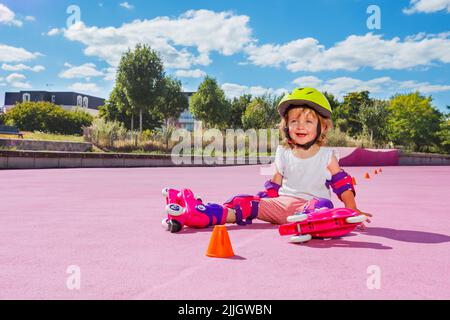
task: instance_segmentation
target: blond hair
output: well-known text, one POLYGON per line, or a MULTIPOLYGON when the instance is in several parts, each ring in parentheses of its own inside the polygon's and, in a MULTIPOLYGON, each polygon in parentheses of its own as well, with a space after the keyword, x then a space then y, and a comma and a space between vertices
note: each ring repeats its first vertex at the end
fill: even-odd
POLYGON ((282 146, 287 148, 288 147, 292 149, 295 147, 288 139, 285 134, 285 128, 288 127, 288 115, 290 110, 295 109, 300 109, 300 114, 306 114, 311 113, 315 119, 319 119, 321 126, 321 136, 317 139, 316 143, 320 146, 325 146, 327 142, 327 137, 328 131, 333 128, 333 123, 331 118, 326 118, 322 116, 314 110, 308 107, 304 106, 290 106, 286 111, 279 124, 279 128, 281 136, 284 137, 281 143, 282 146))

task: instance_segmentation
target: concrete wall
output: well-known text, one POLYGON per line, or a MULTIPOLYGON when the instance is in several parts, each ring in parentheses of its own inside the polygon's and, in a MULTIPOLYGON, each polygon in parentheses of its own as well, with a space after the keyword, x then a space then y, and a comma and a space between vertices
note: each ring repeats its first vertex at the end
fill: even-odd
POLYGON ((450 155, 429 154, 423 153, 401 153, 399 159, 399 165, 404 166, 416 166, 425 165, 429 166, 438 165, 450 165, 450 155))
POLYGON ((37 151, 41 150, 52 151, 77 152, 87 152, 92 150, 92 143, 79 142, 51 141, 34 140, 24 139, 0 139, 0 147, 7 148, 13 148, 16 150, 33 150, 37 151))
POLYGON ((187 166, 191 167, 200 166, 223 166, 253 164, 266 164, 274 160, 269 157, 253 158, 237 159, 230 163, 229 161, 220 163, 214 162, 207 164, 203 162, 201 157, 185 157, 183 162, 174 162, 170 155, 146 155, 130 154, 108 153, 87 153, 65 152, 20 151, 12 151, 0 150, 0 169, 28 169, 51 168, 81 168, 104 167, 154 167, 187 166))

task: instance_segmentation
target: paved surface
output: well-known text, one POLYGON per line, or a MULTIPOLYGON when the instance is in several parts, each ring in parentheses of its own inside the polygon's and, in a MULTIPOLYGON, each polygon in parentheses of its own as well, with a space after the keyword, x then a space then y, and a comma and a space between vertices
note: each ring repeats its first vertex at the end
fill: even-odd
POLYGON ((161 190, 164 186, 189 187, 207 202, 223 202, 235 193, 253 193, 260 191, 266 176, 260 175, 260 165, 222 168, 148 168, 126 169, 80 169, 0 171, 0 299, 299 299, 450 299, 450 204, 449 195, 450 167, 383 167, 384 172, 365 181, 362 177, 366 171, 373 172, 374 168, 347 168, 357 179, 357 200, 361 209, 374 214, 373 221, 365 231, 356 231, 341 239, 313 240, 306 244, 290 244, 287 237, 279 237, 276 226, 259 221, 248 227, 227 226, 236 256, 232 259, 217 259, 204 256, 212 229, 187 231, 177 234, 166 233, 160 226, 164 205, 161 190), (80 268, 80 290, 69 290, 66 282, 75 276, 65 272, 74 265, 80 268), (380 289, 368 289, 379 284, 380 289))

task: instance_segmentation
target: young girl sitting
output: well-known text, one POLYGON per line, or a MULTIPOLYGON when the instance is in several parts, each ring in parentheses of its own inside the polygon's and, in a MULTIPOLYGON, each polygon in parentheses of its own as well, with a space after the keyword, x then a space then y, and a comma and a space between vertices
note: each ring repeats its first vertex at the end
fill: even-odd
POLYGON ((176 232, 181 230, 183 224, 193 227, 205 227, 216 224, 235 223, 242 225, 250 223, 254 218, 275 224, 284 224, 289 222, 288 217, 296 214, 309 213, 324 207, 332 208, 330 187, 346 207, 354 210, 371 218, 372 214, 361 212, 358 208, 355 201, 355 191, 351 176, 339 167, 338 156, 333 149, 325 147, 327 131, 332 127, 331 114, 331 107, 325 96, 314 88, 298 88, 283 97, 278 106, 278 110, 281 117, 280 130, 284 136, 284 141, 277 149, 275 157, 275 171, 272 179, 265 183, 265 191, 259 192, 256 196, 248 195, 236 195, 222 205, 210 203, 202 205, 201 214, 207 215, 209 223, 205 224, 204 219, 193 219, 183 220, 184 223, 177 223, 177 217, 173 217, 169 222, 169 230, 176 232))

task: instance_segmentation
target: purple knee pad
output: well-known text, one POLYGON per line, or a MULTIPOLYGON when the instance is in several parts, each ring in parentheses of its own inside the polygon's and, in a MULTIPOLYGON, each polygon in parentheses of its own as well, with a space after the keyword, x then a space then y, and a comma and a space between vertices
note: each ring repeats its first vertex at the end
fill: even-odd
POLYGON ((327 209, 331 209, 334 207, 332 202, 328 199, 322 198, 313 198, 306 203, 303 210, 302 210, 301 214, 307 214, 315 212, 320 210, 327 209))

